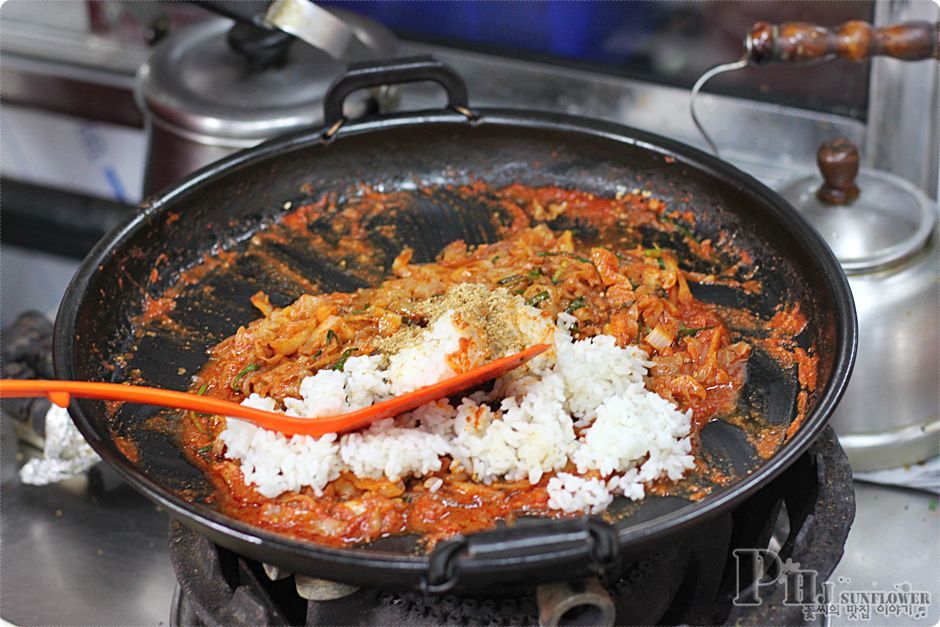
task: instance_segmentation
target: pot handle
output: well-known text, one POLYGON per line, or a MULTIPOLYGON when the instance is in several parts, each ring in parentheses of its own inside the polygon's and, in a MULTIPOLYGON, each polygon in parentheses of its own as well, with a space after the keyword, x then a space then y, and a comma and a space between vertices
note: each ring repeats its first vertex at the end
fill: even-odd
POLYGON ((347 72, 333 83, 327 93, 324 103, 324 124, 327 130, 324 134, 326 138, 332 137, 346 120, 343 111, 344 102, 349 95, 357 90, 387 85, 432 81, 442 86, 446 92, 448 101, 447 107, 471 119, 475 117, 468 107, 468 96, 465 82, 454 70, 445 64, 429 56, 418 56, 387 61, 351 64, 347 72))
POLYGON ((762 21, 753 24, 745 39, 746 57, 749 62, 760 65, 776 62, 807 62, 835 58, 864 62, 874 56, 886 56, 901 60, 912 61, 940 58, 940 23, 914 21, 890 25, 878 28, 864 21, 850 21, 831 29, 805 22, 788 22, 777 24, 762 21))
POLYGON ((427 593, 443 593, 453 588, 462 577, 489 577, 508 561, 529 562, 532 574, 563 565, 572 579, 601 576, 619 560, 619 539, 616 529, 610 524, 595 516, 586 516, 581 518, 556 521, 543 521, 529 525, 518 524, 508 527, 465 536, 459 535, 438 544, 429 556, 429 563, 423 586, 427 593))

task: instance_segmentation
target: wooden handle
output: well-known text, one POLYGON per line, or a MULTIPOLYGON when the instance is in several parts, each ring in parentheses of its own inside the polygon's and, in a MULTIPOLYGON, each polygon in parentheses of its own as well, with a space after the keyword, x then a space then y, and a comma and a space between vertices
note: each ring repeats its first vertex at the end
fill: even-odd
POLYGON ((824 142, 817 151, 817 162, 824 181, 817 191, 817 196, 820 200, 829 204, 840 205, 848 204, 858 196, 859 189, 855 181, 860 168, 860 154, 855 145, 848 138, 841 137, 824 142))
POLYGON ((929 59, 940 59, 940 23, 914 21, 877 28, 868 23, 860 21, 850 21, 832 29, 801 22, 787 22, 777 25, 759 21, 753 25, 746 38, 745 45, 748 60, 758 65, 774 62, 793 62, 797 63, 838 58, 859 62, 875 56, 886 56, 902 60, 913 61, 929 59))

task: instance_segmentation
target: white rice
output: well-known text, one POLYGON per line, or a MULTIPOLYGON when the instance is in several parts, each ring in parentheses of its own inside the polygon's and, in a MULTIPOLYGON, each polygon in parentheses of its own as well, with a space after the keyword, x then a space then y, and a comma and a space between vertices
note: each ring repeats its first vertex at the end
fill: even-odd
MULTIPOLYGON (((296 491, 305 486, 310 486, 318 496, 326 484, 338 477, 342 469, 336 434, 329 434, 319 438, 307 436, 294 436, 287 438, 282 434, 257 427, 245 421, 227 418, 227 428, 219 435, 226 445, 226 457, 241 460, 241 467, 246 483, 255 485, 261 494, 272 497, 287 491, 296 491)), ((272 411, 275 407, 275 401, 253 394, 242 404, 272 411)))
POLYGON ((385 374, 390 384, 391 391, 396 395, 403 394, 450 377, 455 373, 444 357, 460 350, 461 334, 454 324, 454 313, 450 310, 432 323, 429 329, 423 333, 421 345, 403 349, 389 358, 389 368, 385 374))
MULTIPOLYGON (((599 512, 608 506, 616 493, 635 500, 645 498, 645 485, 660 478, 679 479, 694 463, 690 439, 690 416, 643 386, 650 362, 642 349, 617 347, 613 337, 601 336, 573 342, 568 331, 574 318, 560 313, 557 326, 519 299, 520 328, 532 344, 554 339, 554 349, 497 381, 490 394, 476 393, 454 408, 445 398, 398 417, 377 422, 364 431, 343 435, 288 437, 230 417, 221 435, 227 458, 240 460, 245 481, 269 497, 308 486, 317 494, 344 470, 361 477, 397 479, 440 471, 442 457, 450 457, 484 484, 499 480, 539 482, 545 474, 562 470, 572 462, 578 473, 560 472, 548 481, 549 507, 566 512, 599 512), (498 412, 488 406, 499 399, 498 412)), ((286 414, 312 418, 354 410, 454 375, 446 357, 459 349, 461 338, 475 339, 474 330, 456 322, 453 312, 446 312, 423 333, 420 343, 391 356, 384 370, 381 356, 348 358, 342 371, 324 370, 302 380, 299 399, 284 399, 286 414)), ((274 410, 276 401, 253 394, 243 404, 274 410)), ((443 481, 433 476, 429 490, 439 490, 443 481)))
POLYGON ((549 502, 549 507, 569 513, 584 511, 591 513, 600 513, 613 501, 613 497, 604 480, 596 478, 586 478, 568 473, 559 473, 549 480, 547 488, 550 497, 549 502))
POLYGON ((537 483, 544 473, 563 468, 575 449, 576 441, 572 420, 564 408, 565 390, 562 377, 556 373, 548 373, 540 378, 526 377, 513 386, 521 397, 507 396, 500 404, 501 415, 494 415, 487 406, 465 399, 459 408, 454 427, 453 456, 479 480, 488 483, 501 477, 514 481, 526 478, 532 483, 537 483), (473 420, 479 414, 479 420, 473 420))

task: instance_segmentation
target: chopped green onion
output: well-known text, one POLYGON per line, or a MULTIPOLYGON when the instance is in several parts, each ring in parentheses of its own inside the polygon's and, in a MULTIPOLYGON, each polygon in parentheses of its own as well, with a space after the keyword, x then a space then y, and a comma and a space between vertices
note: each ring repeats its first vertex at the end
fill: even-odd
POLYGON ((690 328, 686 327, 681 324, 677 333, 677 337, 685 337, 695 335, 697 332, 708 329, 710 327, 690 328))
POLYGON ((512 295, 521 295, 525 292, 525 288, 521 288, 511 292, 512 295))
POLYGON ((593 264, 593 261, 587 258, 576 255, 572 253, 566 252, 555 252, 544 251, 536 253, 537 256, 564 256, 580 261, 584 263, 588 263, 593 264))
POLYGON ((346 362, 353 352, 353 349, 350 348, 343 351, 340 357, 330 368, 334 370, 343 371, 343 368, 346 362))
POLYGON ((517 274, 515 275, 511 275, 502 279, 497 282, 500 285, 506 285, 514 283, 524 279, 525 275, 517 274))
MULTIPOLYGON (((208 432, 205 427, 197 418, 199 416, 206 416, 209 414, 193 412, 190 412, 190 418, 198 430, 204 434, 208 436, 208 432)), ((200 396, 204 395, 208 387, 206 383, 203 383, 198 390, 196 394, 200 396)))
POLYGON ((197 417, 204 414, 198 414, 195 412, 189 412, 189 417, 195 427, 202 433, 207 436, 209 435, 208 431, 203 423, 197 419, 197 417))
POLYGON ((658 265, 661 269, 665 269, 665 264, 661 257, 657 257, 657 261, 658 265))
POLYGON ((540 269, 536 268, 536 269, 531 270, 527 273, 527 277, 531 279, 537 278, 538 277, 542 275, 542 273, 540 269))
POLYGON ((501 255, 496 254, 491 260, 491 263, 495 264, 498 259, 499 259, 501 255))
POLYGON ((208 445, 201 447, 198 450, 199 455, 203 455, 208 452, 212 449, 212 445, 208 445))
POLYGON ((329 344, 336 339, 336 335, 334 331, 332 329, 328 329, 326 335, 326 343, 329 344))
POLYGON ((581 296, 571 302, 568 306, 565 311, 570 314, 586 305, 585 298, 581 296))
POLYGON ((311 356, 311 359, 316 359, 320 357, 323 353, 323 350, 321 349, 319 350, 311 356))
POLYGON ((244 368, 236 375, 232 381, 230 386, 232 390, 240 393, 242 392, 241 388, 240 383, 243 377, 249 373, 255 371, 259 369, 258 365, 254 363, 251 363, 244 368))
POLYGON ((644 256, 651 257, 656 257, 660 255, 662 251, 659 245, 653 242, 652 248, 645 248, 643 251, 644 256))
POLYGON ((551 281, 553 285, 557 285, 561 276, 563 272, 563 268, 558 268, 551 278, 551 281))
POLYGON ((689 229, 679 223, 675 220, 668 216, 663 215, 660 219, 663 222, 671 225, 681 234, 691 239, 695 240, 694 233, 689 229))
POLYGON ((527 305, 535 307, 542 302, 550 298, 550 294, 546 291, 542 291, 529 299, 526 302, 527 305))

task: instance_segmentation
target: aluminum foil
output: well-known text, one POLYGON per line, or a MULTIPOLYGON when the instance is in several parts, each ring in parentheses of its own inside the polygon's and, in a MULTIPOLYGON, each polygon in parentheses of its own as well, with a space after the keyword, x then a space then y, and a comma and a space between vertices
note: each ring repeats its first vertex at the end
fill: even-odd
POLYGON ((45 436, 43 458, 29 460, 20 471, 21 480, 26 484, 37 485, 45 485, 57 482, 82 474, 101 460, 84 439, 70 418, 66 409, 51 405, 45 416, 45 436))
POLYGON ((857 472, 853 473, 853 477, 858 480, 885 485, 889 485, 929 491, 940 495, 940 456, 918 463, 912 464, 897 468, 875 471, 857 472))

